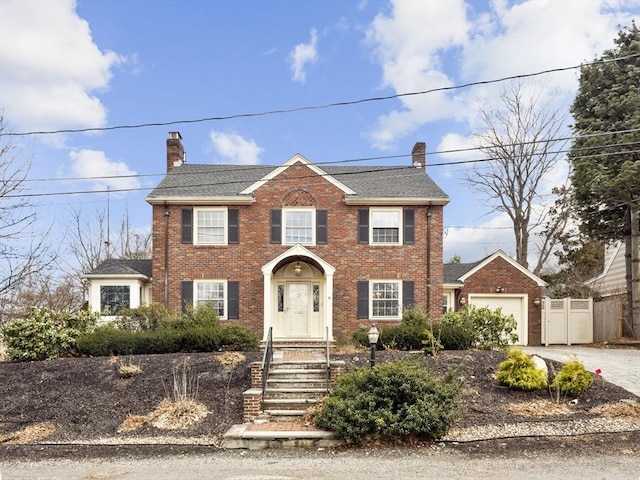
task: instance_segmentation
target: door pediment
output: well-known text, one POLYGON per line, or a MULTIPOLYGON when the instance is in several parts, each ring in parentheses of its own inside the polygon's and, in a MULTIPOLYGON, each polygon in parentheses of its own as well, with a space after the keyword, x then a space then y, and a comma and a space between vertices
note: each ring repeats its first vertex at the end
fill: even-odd
POLYGON ((300 244, 296 244, 270 261, 261 268, 263 275, 271 275, 276 272, 279 268, 288 263, 293 259, 307 262, 313 265, 326 275, 333 275, 335 271, 335 267, 330 264, 317 255, 300 244))

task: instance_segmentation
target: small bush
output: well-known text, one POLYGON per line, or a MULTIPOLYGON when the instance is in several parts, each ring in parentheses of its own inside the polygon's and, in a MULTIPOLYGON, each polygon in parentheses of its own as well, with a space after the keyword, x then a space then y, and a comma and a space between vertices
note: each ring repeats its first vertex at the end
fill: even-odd
POLYGON ((440 342, 444 350, 467 350, 473 345, 474 339, 473 334, 462 326, 458 324, 445 324, 439 323, 433 326, 433 334, 440 342))
POLYGON ((450 372, 440 379, 436 379, 425 367, 417 363, 404 361, 389 362, 372 368, 356 368, 341 375, 338 379, 331 395, 326 398, 314 421, 321 427, 334 431, 338 437, 349 443, 356 443, 376 439, 387 439, 418 438, 431 439, 438 438, 445 434, 458 412, 457 398, 462 386, 461 382, 450 372))
POLYGON ((588 389, 593 384, 593 377, 585 368, 581 361, 574 360, 566 363, 555 377, 551 385, 551 389, 557 389, 564 394, 574 397, 578 397, 588 389))
POLYGON ((97 321, 97 315, 83 310, 75 313, 65 312, 57 312, 44 308, 34 308, 22 319, 7 323, 0 328, 1 333, 7 348, 7 353, 13 361, 27 361, 51 359, 70 354, 75 350, 77 338, 84 332, 92 331, 97 321))
POLYGON ((436 337, 431 329, 426 329, 423 335, 424 337, 422 350, 427 354, 435 356, 440 351, 443 349, 443 345, 440 341, 437 336, 436 337))
POLYGON ((547 385, 547 379, 544 372, 536 367, 533 359, 519 349, 510 349, 507 355, 507 359, 502 362, 498 365, 498 369, 497 378, 498 382, 509 387, 525 391, 544 389, 547 385))
POLYGON ((152 305, 124 309, 114 323, 119 328, 131 331, 145 331, 156 330, 162 327, 175 323, 178 319, 170 310, 163 305, 157 304, 150 304, 152 305))
MULTIPOLYGON (((380 335, 377 346, 378 349, 407 350, 421 350, 425 339, 425 331, 431 327, 428 315, 422 308, 415 306, 403 310, 403 318, 401 323, 393 326, 380 328, 380 335)), ((365 347, 369 347, 368 332, 368 328, 362 327, 352 334, 352 343, 365 347)))
POLYGON ((473 340, 472 346, 483 349, 499 349, 504 350, 514 343, 518 340, 517 334, 513 333, 517 326, 517 323, 512 315, 503 315, 501 309, 492 310, 486 307, 478 308, 473 305, 466 305, 464 308, 456 312, 448 312, 444 314, 439 323, 444 326, 449 326, 464 330, 473 340))
POLYGON ((220 345, 222 349, 227 350, 247 351, 256 350, 259 346, 260 340, 256 334, 248 328, 234 323, 231 323, 222 328, 221 334, 220 345))
POLYGON ((128 364, 121 361, 119 363, 118 373, 120 378, 131 378, 138 375, 142 373, 141 367, 137 364, 133 364, 130 357, 128 364))

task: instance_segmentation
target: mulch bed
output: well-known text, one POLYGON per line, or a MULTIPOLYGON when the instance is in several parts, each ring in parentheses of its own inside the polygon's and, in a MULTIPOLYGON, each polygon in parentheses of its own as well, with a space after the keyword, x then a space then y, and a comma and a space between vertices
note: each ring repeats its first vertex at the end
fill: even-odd
MULTIPOLYGON (((233 424, 242 423, 242 393, 249 388, 249 363, 262 360, 261 352, 247 352, 241 364, 227 361, 224 353, 146 355, 127 357, 69 358, 52 361, 17 363, 0 363, 0 443, 15 441, 15 432, 40 424, 55 425, 55 430, 43 438, 26 440, 24 442, 87 442, 103 438, 138 439, 169 436, 183 438, 205 437, 212 439, 214 445, 233 424), (169 431, 158 429, 145 422, 138 430, 117 432, 128 416, 146 416, 166 398, 173 398, 174 380, 187 372, 190 392, 209 412, 205 418, 189 428, 169 431), (117 371, 121 363, 138 364, 143 373, 127 379, 120 378, 117 371), (184 369, 185 358, 189 368, 184 369)), ((377 362, 386 362, 409 357, 423 363, 439 375, 453 368, 466 381, 462 398, 463 408, 456 425, 462 427, 523 421, 541 421, 541 416, 532 415, 523 405, 550 401, 549 391, 529 392, 516 391, 498 385, 493 378, 497 364, 505 358, 505 353, 494 351, 446 351, 433 358, 418 352, 381 351, 377 353, 377 362), (515 404, 521 408, 511 408, 515 404)), ((636 397, 618 386, 599 380, 579 400, 576 405, 569 405, 569 399, 561 399, 565 409, 550 409, 544 420, 556 420, 571 415, 572 419, 598 416, 592 408, 636 397)), ((369 352, 333 354, 332 359, 344 360, 348 368, 368 365, 369 352)), ((561 364, 552 362, 558 371, 561 364)))

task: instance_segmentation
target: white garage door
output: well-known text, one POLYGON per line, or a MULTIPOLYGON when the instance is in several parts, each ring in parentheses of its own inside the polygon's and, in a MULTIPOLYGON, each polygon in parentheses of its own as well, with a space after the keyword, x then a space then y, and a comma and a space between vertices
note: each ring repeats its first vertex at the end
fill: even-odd
POLYGON ((528 337, 527 333, 528 325, 527 295, 511 295, 507 294, 495 295, 469 294, 469 303, 479 307, 487 307, 493 310, 501 307, 503 315, 512 315, 516 321, 517 327, 515 332, 518 336, 518 345, 528 345, 528 337))

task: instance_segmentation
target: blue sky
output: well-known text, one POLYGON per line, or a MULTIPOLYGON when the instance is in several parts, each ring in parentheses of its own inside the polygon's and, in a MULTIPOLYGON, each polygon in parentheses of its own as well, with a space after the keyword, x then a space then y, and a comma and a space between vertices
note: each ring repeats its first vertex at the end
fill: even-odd
MULTIPOLYGON (((227 1, 107 0, 0 0, 0 107, 10 130, 16 133, 158 123, 283 110, 422 91, 576 65, 590 60, 612 46, 619 28, 640 20, 640 0, 489 1, 245 0, 227 1)), ((52 241, 63 249, 71 211, 79 209, 85 214, 106 209, 106 189, 138 189, 108 196, 114 225, 127 209, 135 228, 149 228, 152 208, 143 200, 165 171, 165 142, 169 131, 181 131, 189 163, 280 164, 299 153, 316 163, 373 157, 407 155, 363 164, 410 164, 410 150, 416 141, 425 141, 428 153, 473 146, 473 134, 482 133, 476 106, 494 102, 503 85, 499 83, 345 106, 195 123, 82 133, 18 136, 10 138, 33 163, 27 186, 31 195, 58 192, 63 195, 34 197, 42 223, 52 226, 52 241)), ((478 152, 427 155, 428 173, 452 199, 445 209, 445 260, 458 253, 464 261, 476 261, 500 248, 512 256, 515 252, 510 224, 462 181, 467 165, 441 165, 480 157, 478 152)), ((557 90, 565 110, 577 92, 577 69, 540 76, 546 88, 557 90)), ((544 182, 547 189, 566 181, 567 167, 562 163, 544 182)))

